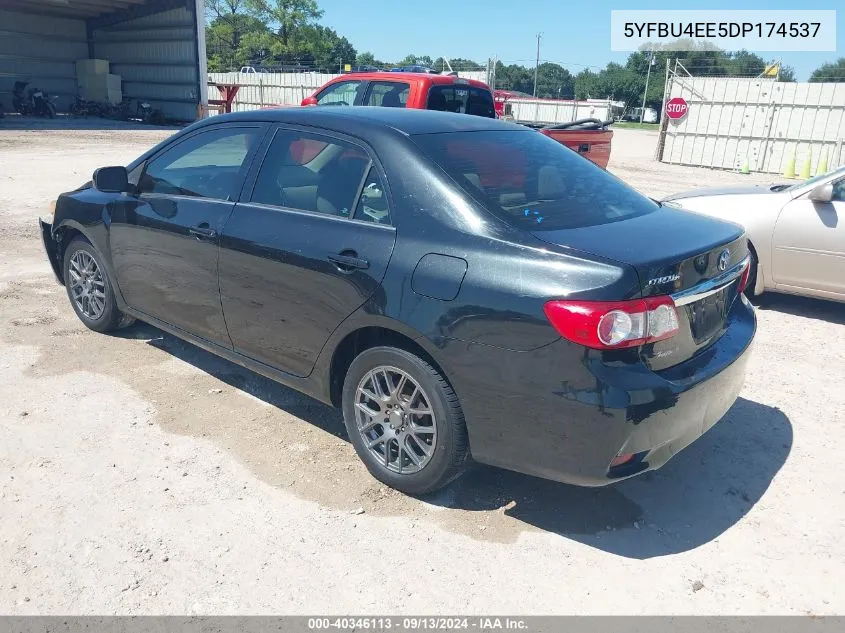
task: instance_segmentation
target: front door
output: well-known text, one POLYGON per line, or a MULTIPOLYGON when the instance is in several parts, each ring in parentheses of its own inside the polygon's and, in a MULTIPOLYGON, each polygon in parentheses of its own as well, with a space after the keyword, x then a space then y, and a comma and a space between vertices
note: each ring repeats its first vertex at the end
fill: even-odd
POLYGON ((250 194, 236 206, 222 233, 220 263, 220 290, 225 318, 236 351, 298 377, 309 375, 324 344, 340 323, 379 291, 395 242, 383 177, 367 149, 351 140, 294 130, 279 129, 268 149, 250 194))
POLYGON ((124 298, 130 307, 212 342, 231 348, 220 303, 217 275, 219 235, 234 206, 252 156, 266 128, 261 126, 217 126, 190 136, 163 150, 148 161, 137 184, 135 195, 127 196, 115 204, 110 231, 111 252, 118 283, 124 298))
POLYGON ((818 202, 810 200, 805 195, 786 204, 778 217, 773 236, 772 247, 773 266, 772 271, 775 284, 786 289, 811 289, 845 296, 845 177, 833 183, 833 200, 829 202, 818 202))

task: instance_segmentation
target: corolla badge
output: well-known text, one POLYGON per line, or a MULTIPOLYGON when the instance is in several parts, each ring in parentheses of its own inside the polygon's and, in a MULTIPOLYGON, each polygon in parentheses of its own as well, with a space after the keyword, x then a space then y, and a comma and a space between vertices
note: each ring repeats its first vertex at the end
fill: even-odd
POLYGON ((718 260, 718 267, 719 271, 726 271, 730 258, 730 253, 729 249, 724 249, 721 253, 718 260))
POLYGON ((680 275, 678 274, 671 275, 653 278, 648 280, 647 285, 657 285, 676 281, 680 279, 680 275))

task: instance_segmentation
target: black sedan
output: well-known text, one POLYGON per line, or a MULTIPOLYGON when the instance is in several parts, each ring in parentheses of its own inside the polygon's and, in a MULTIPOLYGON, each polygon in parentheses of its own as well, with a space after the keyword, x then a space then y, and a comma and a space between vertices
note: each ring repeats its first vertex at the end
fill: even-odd
POLYGON ((101 167, 89 183, 58 198, 51 223, 41 221, 47 255, 79 318, 91 329, 105 333, 140 319, 342 410, 350 440, 373 476, 412 495, 432 491, 456 478, 472 460, 580 485, 603 485, 660 466, 718 421, 739 395, 756 323, 754 310, 741 294, 750 270, 746 237, 739 226, 657 204, 565 147, 534 130, 490 119, 438 112, 375 108, 305 108, 255 111, 215 117, 190 126, 124 167, 101 167))

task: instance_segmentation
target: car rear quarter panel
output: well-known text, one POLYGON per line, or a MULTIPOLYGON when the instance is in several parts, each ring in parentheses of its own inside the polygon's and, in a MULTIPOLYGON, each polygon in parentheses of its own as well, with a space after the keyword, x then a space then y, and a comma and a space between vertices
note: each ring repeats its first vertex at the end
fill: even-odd
POLYGON ((408 325, 434 342, 457 339, 518 350, 536 349, 557 339, 559 335, 546 319, 543 310, 544 303, 551 299, 589 296, 595 299, 616 299, 639 296, 639 281, 633 268, 574 253, 562 247, 543 242, 529 234, 513 228, 485 210, 437 167, 423 158, 415 157, 413 147, 398 145, 379 152, 386 168, 396 212, 397 242, 383 285, 386 299, 385 314, 408 325), (426 288, 442 285, 450 289, 448 295, 433 296, 414 282, 414 273, 433 253, 467 262, 455 293, 455 272, 452 267, 436 267, 429 271, 426 288))

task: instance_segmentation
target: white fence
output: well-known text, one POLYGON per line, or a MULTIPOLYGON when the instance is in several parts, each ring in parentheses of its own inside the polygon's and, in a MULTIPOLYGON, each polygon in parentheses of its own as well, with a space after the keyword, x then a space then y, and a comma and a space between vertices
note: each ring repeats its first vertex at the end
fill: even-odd
MULTIPOLYGON (((241 86, 233 103, 233 111, 251 110, 273 105, 299 105, 304 98, 311 95, 326 82, 339 76, 338 74, 312 73, 208 73, 209 81, 224 84, 237 84, 241 86)), ((487 80, 486 70, 476 72, 458 72, 459 76, 470 79, 487 80)), ((208 91, 210 100, 220 98, 219 91, 211 84, 208 91)))
POLYGON ((729 169, 741 169, 747 166, 751 172, 782 173, 792 156, 799 169, 809 159, 811 163, 811 173, 815 174, 823 158, 830 168, 845 163, 845 152, 842 147, 845 136, 845 83, 791 83, 762 78, 685 77, 671 73, 665 98, 683 97, 689 106, 685 117, 678 121, 668 119, 663 123, 662 162, 729 169))
POLYGON ((604 121, 610 120, 612 116, 612 102, 608 100, 601 100, 595 99, 575 101, 571 100, 559 100, 524 98, 509 98, 507 102, 511 107, 512 116, 517 122, 550 124, 564 123, 587 118, 594 118, 604 121))

